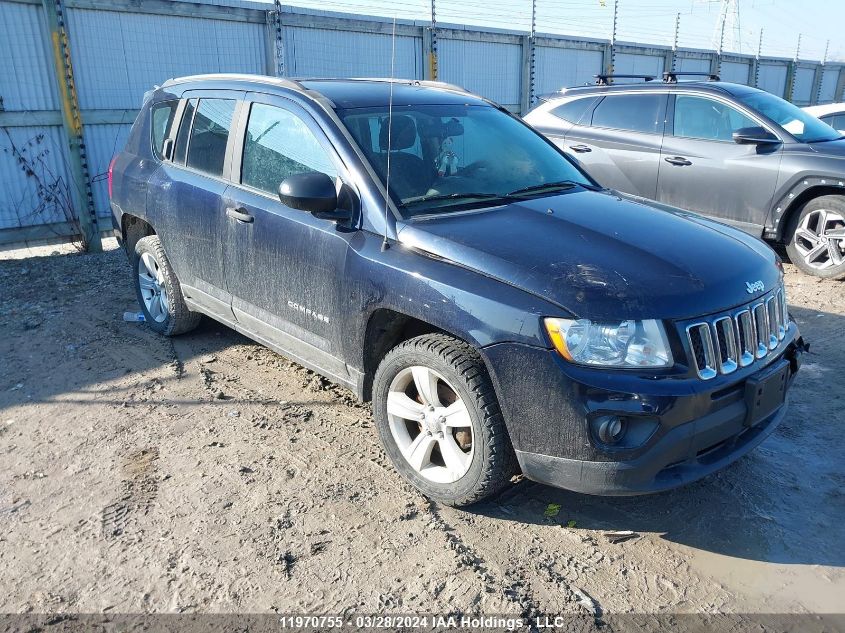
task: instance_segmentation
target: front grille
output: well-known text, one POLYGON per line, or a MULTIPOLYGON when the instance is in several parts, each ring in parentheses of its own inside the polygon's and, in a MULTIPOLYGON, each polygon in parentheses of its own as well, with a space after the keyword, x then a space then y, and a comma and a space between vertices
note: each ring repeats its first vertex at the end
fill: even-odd
POLYGON ((738 309, 687 325, 686 332, 692 356, 692 361, 699 377, 706 380, 721 374, 729 374, 756 361, 764 358, 777 348, 786 335, 788 324, 788 312, 784 290, 783 285, 765 297, 756 300, 738 309))

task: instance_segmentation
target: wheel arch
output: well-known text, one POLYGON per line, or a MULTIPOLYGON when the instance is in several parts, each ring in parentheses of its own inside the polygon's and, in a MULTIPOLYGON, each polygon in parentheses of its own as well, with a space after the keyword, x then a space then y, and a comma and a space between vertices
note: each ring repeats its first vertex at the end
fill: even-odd
POLYGON ((801 178, 798 182, 780 198, 772 211, 769 230, 777 242, 784 242, 789 240, 788 230, 793 220, 801 211, 806 204, 819 197, 830 195, 835 195, 845 197, 845 179, 814 177, 801 178))
POLYGON ((142 218, 131 214, 124 213, 121 218, 121 234, 123 243, 127 254, 131 259, 135 251, 135 246, 139 240, 150 235, 156 235, 157 233, 152 225, 142 218))

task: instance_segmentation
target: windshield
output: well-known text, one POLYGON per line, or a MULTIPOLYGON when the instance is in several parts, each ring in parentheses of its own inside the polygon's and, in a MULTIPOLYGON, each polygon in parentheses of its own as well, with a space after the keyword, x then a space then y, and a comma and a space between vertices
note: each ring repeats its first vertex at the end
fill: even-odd
POLYGON ((762 114, 778 124, 798 140, 802 142, 816 142, 833 140, 841 138, 841 134, 825 123, 794 105, 769 93, 763 92, 751 92, 737 96, 738 100, 750 108, 762 114))
MULTIPOLYGON (((592 186, 591 181, 573 164, 535 132, 517 120, 491 106, 454 104, 394 106, 392 128, 390 132, 390 193, 403 216, 447 212, 475 205, 486 205, 514 197, 542 196, 579 185, 592 186)), ((338 114, 384 183, 386 179, 388 156, 388 108, 384 107, 344 109, 338 114)))

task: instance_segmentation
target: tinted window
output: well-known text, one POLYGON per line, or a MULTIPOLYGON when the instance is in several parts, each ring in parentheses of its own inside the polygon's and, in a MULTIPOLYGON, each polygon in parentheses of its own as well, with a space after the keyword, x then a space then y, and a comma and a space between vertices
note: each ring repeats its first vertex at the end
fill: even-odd
POLYGON ((213 99, 201 99, 193 120, 187 154, 186 165, 204 173, 216 176, 222 176, 227 142, 235 106, 235 100, 213 99))
POLYGON ((717 101, 701 97, 686 95, 677 95, 675 103, 673 136, 708 140, 731 141, 733 132, 741 128, 759 126, 759 123, 730 106, 717 101))
POLYGON ((842 131, 845 127, 845 113, 841 114, 836 114, 828 115, 820 117, 822 121, 826 123, 838 131, 842 131))
POLYGON ((602 127, 648 133, 658 133, 662 127, 663 110, 665 99, 665 95, 653 94, 631 94, 629 95, 613 95, 605 97, 593 112, 592 125, 602 127))
POLYGON ((244 144, 241 183, 275 195, 282 181, 292 174, 311 172, 321 172, 336 178, 337 173, 328 155, 304 121, 291 112, 275 107, 257 103, 252 105, 244 144))
POLYGON ((593 105, 596 101, 598 97, 586 97, 573 100, 556 107, 550 111, 553 115, 566 121, 575 124, 579 123, 584 115, 593 105))
POLYGON ((579 185, 591 186, 589 179, 550 143, 516 118, 489 106, 456 104, 393 105, 391 120, 386 106, 340 110, 339 115, 383 183, 387 181, 388 155, 390 167, 390 191, 401 213, 410 216, 450 211, 475 205, 494 206, 512 195, 530 197, 560 193, 560 189, 577 189, 579 185))
POLYGON ((152 139, 152 144, 154 153, 158 158, 162 158, 162 148, 169 131, 178 105, 178 101, 170 101, 156 104, 152 108, 151 117, 152 139))
POLYGON ((841 134, 825 123, 794 105, 782 99, 764 91, 750 89, 748 93, 737 95, 737 99, 750 109, 760 113, 779 125, 801 142, 817 142, 833 140, 840 138, 841 134))
POLYGON ((191 99, 186 104, 178 132, 176 142, 176 148, 174 156, 174 162, 181 164, 185 164, 185 159, 190 131, 198 99, 191 99))

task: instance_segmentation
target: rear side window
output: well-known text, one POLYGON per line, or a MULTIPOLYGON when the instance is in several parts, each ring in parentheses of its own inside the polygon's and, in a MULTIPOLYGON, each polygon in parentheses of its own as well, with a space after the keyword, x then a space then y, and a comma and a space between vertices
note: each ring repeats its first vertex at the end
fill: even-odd
POLYGON ((555 116, 570 123, 576 124, 580 123, 585 114, 590 110, 599 97, 585 97, 570 101, 552 109, 551 113, 555 116))
POLYGON ((200 99, 191 127, 186 159, 186 165, 199 171, 214 176, 222 176, 227 143, 235 107, 235 100, 221 99, 200 99))
POLYGON ((176 111, 178 105, 178 101, 167 101, 153 105, 151 111, 151 136, 153 152, 156 157, 161 160, 163 158, 162 151, 165 140, 168 136, 176 111))
POLYGON ((666 97, 660 94, 629 94, 606 96, 593 112, 592 121, 593 126, 647 133, 658 133, 662 128, 663 111, 666 97))
POLYGON ((327 153, 303 120, 291 112, 277 107, 256 103, 251 108, 243 150, 241 183, 275 195, 284 179, 293 174, 312 172, 321 172, 335 178, 338 174, 327 153))
POLYGON ((835 129, 841 131, 845 129, 845 112, 840 114, 827 115, 819 118, 823 121, 835 129))
POLYGON ((718 101, 702 97, 687 95, 676 95, 675 102, 673 128, 673 136, 706 140, 731 141, 733 132, 741 128, 757 126, 760 124, 732 107, 718 101))

